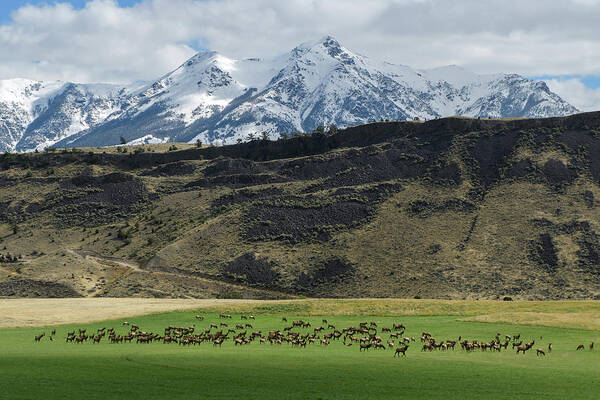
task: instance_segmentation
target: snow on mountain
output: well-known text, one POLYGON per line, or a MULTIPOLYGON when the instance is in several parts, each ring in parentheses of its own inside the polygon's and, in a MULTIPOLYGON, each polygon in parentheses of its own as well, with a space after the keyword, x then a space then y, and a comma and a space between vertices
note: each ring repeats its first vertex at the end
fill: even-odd
POLYGON ((90 85, 55 82, 41 82, 24 79, 0 80, 0 151, 28 151, 45 148, 65 138, 94 126, 109 119, 111 115, 119 110, 122 99, 127 91, 121 87, 102 84, 90 85))
POLYGON ((266 131, 273 139, 283 132, 311 131, 319 125, 335 124, 344 127, 381 119, 432 118, 454 115, 478 117, 546 117, 572 114, 578 111, 548 89, 545 83, 532 81, 517 75, 498 74, 478 75, 457 66, 449 66, 426 70, 416 70, 407 66, 375 61, 350 51, 333 38, 328 36, 318 41, 301 44, 288 53, 275 58, 256 58, 235 60, 214 52, 199 53, 174 70, 154 82, 137 86, 85 85, 58 82, 48 83, 23 80, 0 81, 0 150, 30 150, 51 145, 64 146, 96 146, 118 144, 121 136, 133 143, 199 140, 216 144, 232 143, 266 131))

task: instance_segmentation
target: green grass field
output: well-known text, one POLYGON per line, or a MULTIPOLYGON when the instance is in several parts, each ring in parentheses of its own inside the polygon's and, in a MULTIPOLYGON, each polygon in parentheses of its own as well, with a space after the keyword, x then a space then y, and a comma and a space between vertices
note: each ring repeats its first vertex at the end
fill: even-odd
MULTIPOLYGON (((319 315, 298 304, 276 304, 247 309, 255 313, 254 330, 265 332, 285 327, 280 317, 308 320, 316 328, 324 317, 339 329, 365 321, 376 321, 379 327, 402 323, 407 327, 405 335, 416 337, 405 357, 393 357, 393 350, 373 350, 360 352, 357 344, 347 347, 335 340, 329 347, 311 343, 306 349, 292 348, 289 344, 277 345, 254 343, 236 347, 231 340, 218 349, 209 343, 187 347, 174 344, 110 344, 106 339, 100 344, 85 343, 81 344, 65 343, 66 332, 83 326, 89 331, 102 327, 113 327, 121 334, 128 330, 119 320, 81 325, 0 330, 0 398, 11 399, 229 399, 393 399, 404 398, 439 399, 597 399, 600 395, 600 349, 589 351, 588 344, 600 338, 600 331, 482 322, 460 321, 465 316, 435 315, 385 316, 319 315), (536 339, 536 346, 525 355, 516 355, 514 351, 468 353, 460 349, 444 351, 421 352, 420 333, 425 330, 439 340, 463 338, 489 341, 497 334, 519 334, 527 341, 536 339), (34 335, 44 332, 48 335, 55 327, 57 342, 50 342, 47 335, 40 343, 34 343, 34 335), (545 357, 536 357, 535 348, 546 349, 550 341, 554 350, 545 357), (587 345, 585 351, 574 351, 579 343, 587 345)), ((196 325, 196 331, 208 328, 211 322, 221 323, 215 310, 201 310, 151 315, 130 319, 144 330, 162 334, 165 327, 196 325), (193 317, 200 312, 207 316, 203 322, 193 317)), ((227 323, 241 323, 239 312, 227 323)), ((331 314, 340 314, 339 310, 332 310, 331 314)), ((383 332, 384 341, 390 335, 383 332)))

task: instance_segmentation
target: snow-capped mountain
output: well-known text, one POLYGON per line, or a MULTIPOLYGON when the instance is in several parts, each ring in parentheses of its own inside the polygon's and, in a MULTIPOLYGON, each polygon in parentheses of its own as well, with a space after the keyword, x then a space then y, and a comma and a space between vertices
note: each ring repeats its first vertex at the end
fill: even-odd
POLYGON ((119 110, 126 96, 126 89, 111 85, 89 85, 58 82, 41 82, 24 79, 0 80, 0 151, 24 151, 44 148, 83 130, 89 129, 108 120, 112 114, 119 110))
POLYGON ((111 145, 119 143, 121 135, 131 143, 170 141, 200 141, 216 144, 232 143, 266 131, 273 138, 284 132, 311 131, 319 125, 335 124, 344 127, 381 119, 432 118, 454 115, 478 117, 543 117, 568 115, 577 112, 575 108, 550 91, 544 82, 536 82, 514 74, 477 75, 454 65, 428 70, 416 70, 406 66, 375 61, 351 52, 330 36, 315 42, 302 44, 288 53, 275 58, 234 60, 215 52, 201 52, 175 70, 152 83, 140 86, 83 85, 56 82, 48 83, 20 80, 0 81, 0 150, 28 150, 53 145, 66 147, 111 145))

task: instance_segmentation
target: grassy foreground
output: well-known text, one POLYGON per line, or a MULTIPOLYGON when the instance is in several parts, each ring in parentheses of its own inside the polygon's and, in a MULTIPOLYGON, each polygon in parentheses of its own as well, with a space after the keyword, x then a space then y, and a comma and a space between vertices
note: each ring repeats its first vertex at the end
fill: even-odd
MULTIPOLYGON (((576 315, 598 315, 597 302, 523 303, 508 305, 491 302, 476 303, 388 301, 393 309, 385 310, 385 300, 361 301, 334 301, 227 305, 227 310, 235 313, 229 324, 241 323, 240 313, 254 312, 253 330, 283 329, 282 316, 310 321, 313 327, 321 325, 323 317, 340 329, 364 321, 376 321, 379 327, 402 323, 407 326, 406 335, 418 338, 411 345, 405 358, 394 358, 392 350, 360 352, 358 346, 347 347, 335 340, 329 347, 313 344, 304 349, 257 343, 236 347, 229 340, 220 348, 213 348, 212 344, 187 347, 171 344, 109 344, 106 340, 99 344, 65 344, 65 333, 81 326, 89 331, 112 326, 121 334, 128 329, 120 325, 122 320, 88 324, 57 326, 57 342, 50 342, 47 336, 39 343, 34 343, 34 335, 44 332, 48 335, 53 328, 0 329, 0 399, 57 399, 72 398, 95 399, 177 399, 181 398, 240 399, 349 399, 353 398, 500 399, 542 398, 547 399, 596 399, 600 390, 600 349, 588 351, 589 342, 600 341, 599 330, 567 328, 571 324, 581 327, 576 315), (525 355, 517 355, 511 350, 499 353, 452 351, 421 352, 419 336, 424 329, 440 340, 463 338, 489 341, 497 334, 519 334, 527 341, 536 339, 534 349, 525 355), (517 314, 522 318, 529 313, 535 314, 536 306, 542 314, 571 315, 571 319, 560 318, 563 327, 520 325, 505 323, 464 321, 468 319, 517 314), (554 351, 545 357, 536 357, 535 348, 546 348, 551 341, 554 351), (587 345, 585 351, 574 351, 579 343, 587 345)), ((219 323, 218 313, 225 310, 221 306, 203 310, 174 312, 136 317, 132 320, 144 330, 160 333, 169 325, 184 326, 195 324, 197 331, 207 329, 211 323, 219 323), (193 317, 203 313, 207 318, 200 322, 193 317)))

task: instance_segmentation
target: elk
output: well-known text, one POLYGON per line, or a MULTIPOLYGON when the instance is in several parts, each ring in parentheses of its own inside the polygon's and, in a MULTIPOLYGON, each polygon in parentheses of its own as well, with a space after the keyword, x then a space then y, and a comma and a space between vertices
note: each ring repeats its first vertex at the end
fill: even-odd
POLYGON ((580 350, 584 350, 585 348, 586 347, 582 344, 581 344, 579 345, 578 345, 576 349, 577 351, 580 350))
POLYGON ((592 351, 593 351, 594 347, 594 342, 590 342, 592 343, 589 345, 589 350, 592 351))
POLYGON ((546 355, 544 351, 541 349, 536 349, 536 355, 539 356, 544 356, 546 355))
POLYGON ((549 343, 548 346, 548 352, 551 353, 552 351, 552 343, 549 343))
POLYGON ((40 341, 45 335, 45 333, 43 333, 39 335, 36 335, 34 339, 35 339, 35 342, 40 342, 40 341))
POLYGON ((532 343, 529 342, 524 345, 521 345, 517 347, 517 355, 520 351, 524 355, 526 351, 528 351, 534 345, 535 341, 535 339, 532 343))
POLYGON ((360 347, 359 351, 363 351, 364 350, 366 351, 373 346, 372 345, 369 341, 369 343, 360 343, 360 347))
POLYGON ((402 356, 406 356, 406 352, 408 348, 408 346, 406 345, 402 346, 399 347, 395 349, 394 357, 399 356, 399 354, 402 354, 402 356))

